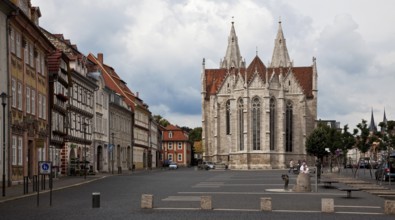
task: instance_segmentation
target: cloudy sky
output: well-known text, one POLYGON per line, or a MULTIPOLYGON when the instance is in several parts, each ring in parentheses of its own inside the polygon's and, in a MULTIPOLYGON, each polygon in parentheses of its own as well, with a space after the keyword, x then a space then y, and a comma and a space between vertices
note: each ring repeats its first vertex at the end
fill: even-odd
POLYGON ((147 103, 152 113, 161 115, 172 123, 181 126, 196 127, 201 126, 201 111, 200 80, 202 59, 206 58, 206 68, 218 68, 220 59, 225 56, 227 42, 232 20, 234 20, 241 53, 248 65, 257 52, 266 65, 271 59, 279 19, 281 19, 290 57, 296 66, 307 66, 312 64, 312 57, 317 57, 318 73, 318 118, 336 120, 353 128, 364 119, 369 120, 373 108, 376 124, 383 119, 384 108, 389 120, 395 120, 395 30, 392 26, 395 19, 395 1, 389 0, 374 1, 368 0, 264 0, 107 0, 32 0, 32 6, 39 6, 42 14, 40 25, 52 33, 61 33, 79 48, 82 53, 104 53, 104 62, 114 68, 134 93, 139 92, 139 96, 147 103))

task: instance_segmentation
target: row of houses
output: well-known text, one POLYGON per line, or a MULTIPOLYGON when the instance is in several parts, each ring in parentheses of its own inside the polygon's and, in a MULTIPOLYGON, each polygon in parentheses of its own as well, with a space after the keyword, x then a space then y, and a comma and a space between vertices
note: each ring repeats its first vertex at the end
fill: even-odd
POLYGON ((40 9, 32 6, 30 0, 0 0, 0 88, 3 109, 0 117, 2 149, 1 154, 1 172, 9 185, 23 181, 24 177, 32 177, 38 174, 38 161, 51 161, 55 175, 79 175, 88 173, 105 172, 118 173, 126 170, 139 169, 147 169, 161 166, 166 159, 177 161, 181 165, 189 165, 191 151, 187 133, 176 126, 161 127, 154 119, 148 105, 139 97, 138 93, 133 93, 114 68, 104 62, 103 53, 85 55, 79 51, 77 46, 60 34, 52 34, 39 25, 40 9))

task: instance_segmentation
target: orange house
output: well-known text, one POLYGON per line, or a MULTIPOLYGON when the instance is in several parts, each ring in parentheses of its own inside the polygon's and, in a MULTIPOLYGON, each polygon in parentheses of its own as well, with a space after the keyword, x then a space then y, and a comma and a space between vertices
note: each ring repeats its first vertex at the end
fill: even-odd
POLYGON ((167 127, 163 128, 162 153, 163 163, 167 164, 166 163, 170 161, 176 162, 180 166, 189 166, 191 163, 191 145, 189 141, 189 136, 187 132, 176 126, 172 125, 168 125, 167 127))

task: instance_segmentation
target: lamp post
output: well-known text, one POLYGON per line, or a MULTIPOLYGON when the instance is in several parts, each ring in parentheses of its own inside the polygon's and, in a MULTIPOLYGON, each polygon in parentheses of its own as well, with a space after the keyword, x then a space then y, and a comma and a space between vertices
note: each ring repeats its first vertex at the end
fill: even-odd
POLYGON ((112 167, 112 174, 114 174, 114 147, 115 149, 114 136, 116 134, 112 133, 111 136, 112 134, 112 148, 111 153, 112 167))
POLYGON ((84 162, 83 160, 84 166, 84 179, 86 179, 86 166, 87 162, 86 153, 86 131, 87 123, 85 122, 83 123, 84 135, 84 162))
POLYGON ((1 96, 2 103, 3 109, 3 165, 2 182, 2 196, 5 197, 5 149, 6 143, 5 145, 6 140, 5 133, 6 135, 5 128, 5 109, 7 102, 6 104, 7 94, 3 92, 2 92, 0 96, 1 96))

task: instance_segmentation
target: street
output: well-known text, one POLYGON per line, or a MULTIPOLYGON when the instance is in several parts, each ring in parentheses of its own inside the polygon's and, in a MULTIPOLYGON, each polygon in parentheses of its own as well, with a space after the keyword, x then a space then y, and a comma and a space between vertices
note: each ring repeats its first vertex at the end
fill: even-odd
MULTIPOLYGON (((346 198, 346 193, 334 188, 326 188, 319 184, 317 188, 319 192, 299 193, 283 190, 284 184, 280 174, 288 174, 285 170, 249 171, 216 170, 208 171, 191 168, 180 168, 176 170, 160 170, 146 171, 129 174, 110 176, 92 182, 54 191, 52 197, 52 206, 49 205, 49 193, 42 193, 39 197, 39 206, 37 206, 37 196, 35 195, 0 203, 1 219, 142 219, 262 219, 263 217, 271 219, 371 219, 391 219, 395 217, 384 214, 384 199, 363 191, 353 192, 352 198, 346 198), (321 213, 321 202, 321 198, 334 198, 335 213, 321 213), (141 194, 150 194, 154 196, 153 209, 141 209, 141 194), (271 197, 273 212, 260 212, 260 201, 261 197, 271 197), (200 196, 208 196, 212 196, 212 210, 200 210, 200 196), (100 208, 92 208, 92 196, 93 192, 100 192, 100 208)), ((295 182, 296 175, 290 174, 289 188, 291 189, 295 182)), ((311 178, 312 184, 316 181, 311 178)), ((313 191, 316 186, 312 185, 313 191)))

